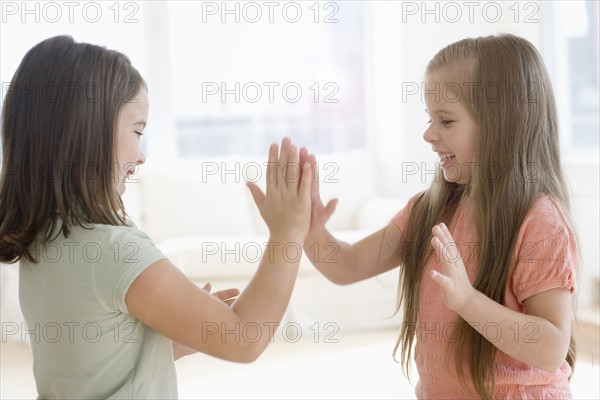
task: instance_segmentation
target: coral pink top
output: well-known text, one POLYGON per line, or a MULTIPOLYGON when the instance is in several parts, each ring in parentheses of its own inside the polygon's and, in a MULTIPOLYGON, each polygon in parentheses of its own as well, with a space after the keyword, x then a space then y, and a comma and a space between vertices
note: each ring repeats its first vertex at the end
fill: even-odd
MULTIPOLYGON (((505 294, 505 306, 521 313, 525 312, 524 300, 537 293, 556 288, 575 290, 575 270, 578 258, 575 239, 571 226, 550 196, 540 196, 529 211, 519 231, 515 249, 514 261, 505 294)), ((458 314, 446 307, 443 303, 439 287, 430 279, 422 279, 420 290, 420 302, 419 319, 416 336, 415 359, 419 377, 415 392, 418 398, 448 398, 462 399, 479 397, 474 390, 467 390, 461 385, 454 366, 453 351, 448 352, 450 360, 446 360, 448 342, 456 341, 452 334, 458 314)), ((530 399, 536 398, 563 399, 572 398, 568 380, 572 370, 565 360, 558 371, 550 372, 535 368, 498 351, 496 359, 495 376, 496 386, 493 398, 530 399)), ((468 205, 463 203, 459 206, 451 223, 448 227, 459 249, 470 279, 474 282, 477 238, 468 205)), ((486 336, 494 338, 494 330, 499 335, 512 335, 517 340, 535 340, 536 332, 534 326, 516 326, 508 332, 501 332, 500 326, 490 326, 486 336)), ((417 196, 408 201, 408 205, 391 220, 405 233, 412 206, 417 196)), ((433 268, 440 270, 440 262, 430 255, 423 273, 426 277, 433 268)))

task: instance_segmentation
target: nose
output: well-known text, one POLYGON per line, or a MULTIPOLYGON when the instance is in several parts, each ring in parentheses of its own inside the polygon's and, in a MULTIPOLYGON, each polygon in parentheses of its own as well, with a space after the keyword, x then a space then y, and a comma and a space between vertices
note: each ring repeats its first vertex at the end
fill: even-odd
POLYGON ((437 132, 436 128, 434 128, 433 124, 430 124, 426 130, 423 135, 423 138, 426 142, 431 143, 439 140, 439 136, 437 132))
POLYGON ((145 152, 140 151, 140 153, 138 159, 136 163, 136 165, 141 165, 145 163, 146 161, 146 157, 144 153, 145 152))

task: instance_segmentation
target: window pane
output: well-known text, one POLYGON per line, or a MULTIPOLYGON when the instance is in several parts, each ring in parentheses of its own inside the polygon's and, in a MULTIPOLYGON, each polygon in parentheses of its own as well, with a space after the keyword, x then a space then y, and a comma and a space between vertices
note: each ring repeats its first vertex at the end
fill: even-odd
POLYGON ((598 3, 588 1, 580 5, 584 14, 584 28, 568 39, 570 66, 572 127, 574 147, 598 147, 600 127, 599 122, 599 104, 598 63, 598 3))
POLYGON ((363 3, 352 2, 169 2, 169 37, 178 158, 235 154, 262 155, 270 143, 286 135, 320 153, 344 151, 365 146, 363 67, 363 3))
POLYGON ((545 54, 553 83, 558 109, 563 148, 566 153, 579 154, 597 154, 599 146, 599 103, 598 60, 599 50, 598 35, 599 2, 594 1, 558 1, 554 2, 541 2, 546 16, 544 27, 545 54))

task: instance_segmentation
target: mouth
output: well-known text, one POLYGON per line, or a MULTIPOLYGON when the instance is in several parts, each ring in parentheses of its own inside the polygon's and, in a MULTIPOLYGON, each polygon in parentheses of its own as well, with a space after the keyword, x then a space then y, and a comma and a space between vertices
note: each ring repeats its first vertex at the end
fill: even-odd
POLYGON ((440 163, 442 167, 446 167, 448 165, 456 161, 456 157, 454 153, 438 153, 438 154, 440 158, 440 163))
POLYGON ((133 175, 134 175, 135 171, 133 170, 128 170, 123 178, 122 182, 124 183, 128 183, 129 182, 129 178, 133 175))

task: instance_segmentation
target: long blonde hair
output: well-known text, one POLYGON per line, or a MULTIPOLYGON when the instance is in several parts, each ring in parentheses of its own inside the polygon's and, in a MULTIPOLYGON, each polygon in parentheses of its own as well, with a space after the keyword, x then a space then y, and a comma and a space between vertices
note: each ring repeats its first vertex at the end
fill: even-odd
MULTIPOLYGON (((477 250, 475 288, 502 305, 517 236, 525 216, 533 202, 540 194, 547 194, 555 200, 568 218, 569 212, 568 193, 561 167, 556 107, 549 77, 540 55, 531 43, 512 34, 465 39, 449 45, 437 53, 427 66, 427 75, 442 71, 462 82, 460 99, 478 124, 480 136, 476 145, 476 167, 472 168, 470 182, 466 185, 450 183, 441 178, 441 171, 430 187, 414 203, 406 233, 406 242, 400 247, 401 269, 398 292, 398 311, 403 306, 404 320, 394 354, 401 348, 401 360, 406 375, 408 375, 419 311, 419 289, 425 263, 430 253, 431 227, 441 221, 449 224, 461 199, 468 195, 474 205, 474 221, 480 244, 477 250)), ((494 389, 494 367, 496 347, 459 317, 455 357, 455 366, 462 383, 466 388, 465 368, 467 368, 474 387, 482 398, 492 398, 494 389)), ((574 366, 575 348, 572 335, 567 361, 574 366)))

